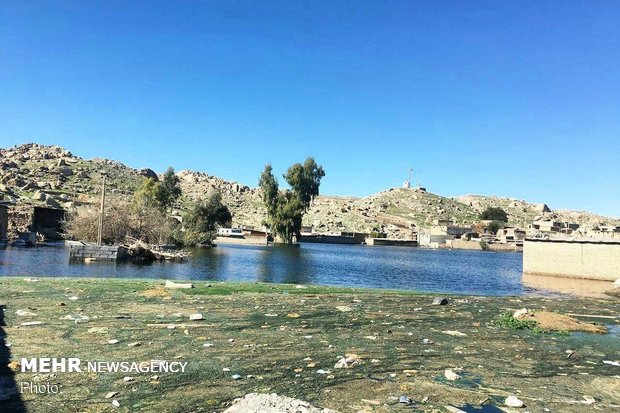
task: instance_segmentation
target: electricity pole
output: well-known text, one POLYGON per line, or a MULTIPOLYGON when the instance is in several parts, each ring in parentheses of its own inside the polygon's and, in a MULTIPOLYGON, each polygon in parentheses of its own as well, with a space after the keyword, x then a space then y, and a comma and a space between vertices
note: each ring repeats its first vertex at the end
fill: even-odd
POLYGON ((104 172, 103 177, 102 190, 100 208, 99 216, 98 231, 97 245, 100 246, 102 245, 103 226, 104 216, 105 195, 106 189, 106 175, 104 172))

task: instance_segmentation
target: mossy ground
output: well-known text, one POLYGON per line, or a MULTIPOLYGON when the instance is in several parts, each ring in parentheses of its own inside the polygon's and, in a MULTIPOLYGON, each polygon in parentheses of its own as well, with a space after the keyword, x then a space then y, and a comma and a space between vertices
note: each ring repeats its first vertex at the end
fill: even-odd
MULTIPOLYGON (((251 392, 275 392, 343 412, 444 411, 442 406, 491 405, 499 403, 508 395, 515 394, 526 403, 529 411, 579 412, 596 408, 605 412, 620 404, 620 368, 601 362, 620 358, 618 337, 596 335, 539 333, 502 327, 495 323, 500 313, 524 307, 560 312, 603 316, 612 318, 582 318, 618 326, 618 301, 521 297, 452 297, 448 306, 431 306, 432 296, 389 291, 286 285, 197 282, 192 290, 165 290, 161 281, 105 279, 71 279, 41 278, 35 283, 19 278, 1 278, 0 283, 0 304, 4 305, 5 332, 12 360, 28 357, 78 357, 84 361, 147 361, 153 359, 188 361, 186 374, 160 374, 158 380, 150 380, 152 374, 96 373, 33 374, 17 372, 15 383, 26 381, 50 382, 63 385, 60 395, 21 394, 28 412, 87 412, 116 411, 203 412, 222 411, 235 398, 251 392), (350 352, 361 356, 362 362, 349 369, 334 369, 337 358, 350 352), (451 383, 442 377, 447 368, 462 369, 462 379, 451 383), (76 323, 64 317, 77 313, 90 317, 87 323, 76 323), (400 395, 407 395, 418 403, 412 407, 397 404, 400 395), (103 397, 109 392, 118 392, 119 409, 103 397), (188 315, 201 312, 205 320, 189 322, 188 315), (38 314, 30 317, 16 316, 18 308, 38 314), (595 397, 594 405, 581 404, 584 395, 595 397), (42 321, 39 326, 20 326, 23 321, 42 321), (444 332, 453 330, 467 335, 458 337, 444 332), (123 382, 124 376, 135 376, 135 381, 123 382), (107 344, 110 339, 120 340, 118 344, 107 344), (319 368, 330 372, 319 375, 319 368), (243 376, 233 381, 232 374, 243 376)), ((0 402, 0 412, 10 408, 11 404, 0 402)))

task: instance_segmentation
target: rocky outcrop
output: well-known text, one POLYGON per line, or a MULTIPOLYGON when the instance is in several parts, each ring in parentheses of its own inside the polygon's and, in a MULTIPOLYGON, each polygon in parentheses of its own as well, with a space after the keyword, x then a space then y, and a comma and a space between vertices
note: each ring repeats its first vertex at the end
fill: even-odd
MULTIPOLYGON (((490 206, 499 206, 507 211, 511 224, 521 225, 536 219, 545 219, 579 223, 591 227, 604 224, 620 225, 620 221, 584 212, 566 211, 554 211, 544 204, 532 204, 522 200, 474 195, 449 198, 416 189, 393 188, 364 198, 319 196, 304 217, 303 224, 323 233, 338 233, 342 231, 361 232, 385 232, 392 238, 411 238, 418 228, 430 226, 435 219, 452 219, 456 224, 467 226, 477 221, 481 211, 490 206)), ((101 172, 106 171, 109 196, 131 196, 146 178, 158 178, 156 172, 148 168, 134 169, 119 162, 99 158, 88 160, 75 156, 64 148, 30 143, 7 149, 0 149, 0 199, 11 201, 19 205, 44 205, 69 209, 85 204, 96 204, 99 200, 102 177, 101 172)), ((233 214, 233 225, 262 228, 266 215, 259 189, 204 173, 186 170, 177 173, 184 194, 183 201, 176 205, 177 212, 187 208, 187 202, 196 201, 205 197, 210 191, 219 191, 233 214)))

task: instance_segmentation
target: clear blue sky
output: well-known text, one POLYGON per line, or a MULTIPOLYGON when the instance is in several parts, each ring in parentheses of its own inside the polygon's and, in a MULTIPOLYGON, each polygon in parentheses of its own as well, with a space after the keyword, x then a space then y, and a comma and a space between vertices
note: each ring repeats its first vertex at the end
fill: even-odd
POLYGON ((31 141, 65 146, 79 156, 113 158, 134 167, 196 169, 254 186, 264 164, 270 160, 278 172, 312 154, 326 169, 322 193, 363 196, 401 184, 410 165, 430 191, 445 195, 472 193, 507 196, 547 203, 553 208, 586 209, 609 215, 620 216, 620 2, 615 0, 501 1, 317 1, 134 1, 47 1, 5 0, 0 3, 0 148, 31 141))

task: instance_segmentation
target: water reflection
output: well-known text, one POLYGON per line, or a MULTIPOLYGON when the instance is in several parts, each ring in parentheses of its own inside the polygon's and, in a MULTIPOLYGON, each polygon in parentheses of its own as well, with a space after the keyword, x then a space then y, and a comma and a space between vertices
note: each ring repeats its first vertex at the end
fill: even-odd
POLYGON ((516 253, 499 253, 472 251, 427 250, 415 248, 312 244, 303 244, 293 247, 221 245, 215 248, 195 250, 192 259, 182 263, 156 263, 139 265, 123 263, 69 263, 67 250, 60 245, 54 247, 22 249, 8 248, 0 251, 0 275, 99 277, 212 280, 253 281, 305 284, 310 283, 327 285, 399 289, 489 295, 515 295, 536 292, 537 287, 524 289, 521 279, 521 255, 516 253))

